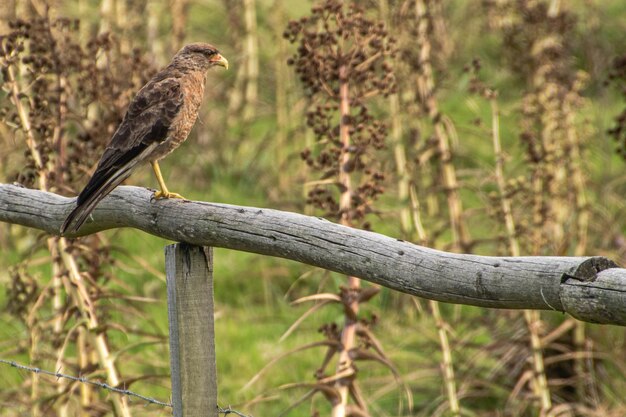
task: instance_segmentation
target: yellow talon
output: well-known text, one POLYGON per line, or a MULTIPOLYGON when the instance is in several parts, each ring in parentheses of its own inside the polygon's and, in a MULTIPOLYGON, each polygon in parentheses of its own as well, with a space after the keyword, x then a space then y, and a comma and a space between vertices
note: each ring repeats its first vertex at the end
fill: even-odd
POLYGON ((153 198, 156 199, 171 199, 169 198, 186 199, 181 194, 175 193, 159 190, 154 193, 153 198))
POLYGON ((155 192, 154 197, 156 199, 167 199, 172 198, 185 199, 181 194, 169 192, 166 186, 161 173, 160 168, 157 161, 150 161, 157 180, 161 189, 161 190, 155 192))

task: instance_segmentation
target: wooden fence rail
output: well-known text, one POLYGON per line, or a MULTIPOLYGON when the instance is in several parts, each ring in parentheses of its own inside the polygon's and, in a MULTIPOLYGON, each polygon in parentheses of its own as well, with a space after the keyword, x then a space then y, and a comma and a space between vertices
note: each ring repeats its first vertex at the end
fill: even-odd
MULTIPOLYGON (((120 187, 101 202, 93 214, 93 219, 85 224, 76 236, 116 227, 133 227, 163 238, 195 245, 221 247, 286 258, 361 278, 402 292, 440 301, 496 308, 552 310, 568 313, 581 320, 607 324, 626 325, 626 271, 605 257, 495 257, 448 253, 416 245, 379 234, 345 227, 320 218, 269 209, 177 200, 151 200, 152 191, 136 187, 120 187)), ((36 228, 57 235, 61 223, 74 204, 74 199, 17 186, 0 184, 0 221, 36 228)))

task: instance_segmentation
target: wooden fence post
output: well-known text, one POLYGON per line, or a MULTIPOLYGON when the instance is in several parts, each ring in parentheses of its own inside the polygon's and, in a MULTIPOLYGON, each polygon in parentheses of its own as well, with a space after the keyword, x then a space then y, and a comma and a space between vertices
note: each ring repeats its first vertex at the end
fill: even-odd
POLYGON ((182 243, 176 243, 165 247, 170 346, 173 414, 177 417, 218 416, 217 399, 217 384, 214 328, 213 271, 213 248, 196 246, 182 243))

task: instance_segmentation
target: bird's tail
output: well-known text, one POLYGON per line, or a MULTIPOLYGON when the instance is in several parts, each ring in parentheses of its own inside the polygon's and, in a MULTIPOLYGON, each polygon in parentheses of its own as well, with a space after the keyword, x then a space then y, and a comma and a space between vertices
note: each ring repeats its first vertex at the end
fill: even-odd
POLYGON ((154 142, 147 146, 142 143, 129 149, 124 150, 114 149, 107 149, 96 170, 92 177, 77 199, 77 206, 68 216, 60 228, 61 236, 68 232, 76 232, 89 216, 100 201, 122 182, 130 176, 140 162, 145 160, 150 153, 158 146, 159 142, 154 142))
POLYGON ((68 232, 72 233, 77 231, 90 215, 100 201, 122 182, 129 177, 134 167, 134 164, 126 166, 110 175, 94 175, 85 188, 77 198, 77 206, 66 218, 60 229, 61 236, 68 232))

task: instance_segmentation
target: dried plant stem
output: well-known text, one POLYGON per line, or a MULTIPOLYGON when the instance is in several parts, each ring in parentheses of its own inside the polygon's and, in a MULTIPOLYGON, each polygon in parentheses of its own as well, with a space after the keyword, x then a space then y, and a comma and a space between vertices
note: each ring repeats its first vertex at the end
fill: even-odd
MULTIPOLYGON (((383 147, 387 131, 386 123, 381 123, 371 116, 365 104, 371 96, 391 94, 395 86, 392 67, 385 61, 396 53, 395 42, 389 38, 384 23, 367 18, 367 12, 354 4, 347 5, 340 0, 326 0, 311 8, 311 16, 291 21, 283 35, 293 43, 300 42, 297 52, 289 61, 305 86, 310 107, 306 114, 307 124, 312 129, 320 151, 306 149, 300 154, 310 168, 324 172, 321 180, 308 183, 316 186, 307 195, 307 204, 322 209, 344 226, 369 225, 365 220, 374 200, 383 192, 382 182, 384 177, 374 153, 383 147)), ((316 375, 316 389, 324 393, 331 404, 333 417, 343 417, 351 415, 369 415, 366 402, 358 386, 356 361, 375 358, 396 372, 386 359, 381 346, 367 328, 374 323, 358 318, 360 303, 367 301, 379 291, 377 287, 361 288, 360 280, 351 271, 347 273, 347 285, 340 286, 338 299, 344 308, 344 323, 340 327, 335 323, 325 325, 322 330, 328 341, 332 342, 316 375), (327 376, 324 371, 332 361, 336 361, 334 372, 327 376)))
MULTIPOLYGON (((31 385, 31 415, 34 417, 38 417, 41 415, 40 398, 39 390, 40 384, 40 375, 33 375, 31 385)), ((29 354, 30 358, 34 361, 38 360, 38 351, 39 333, 39 329, 29 323, 30 337, 30 349, 29 354)))
POLYGON ((569 161, 564 153, 563 147, 559 146, 560 136, 558 130, 558 121, 562 116, 560 108, 562 101, 553 99, 554 92, 558 87, 555 82, 545 78, 543 74, 548 72, 546 64, 536 70, 534 82, 535 97, 542 111, 540 118, 541 129, 540 134, 541 145, 546 156, 540 163, 536 175, 536 193, 538 213, 536 217, 539 222, 535 226, 544 232, 542 240, 544 246, 538 246, 535 254, 539 254, 540 250, 546 250, 546 245, 550 244, 558 249, 564 247, 565 232, 564 225, 569 214, 567 204, 558 204, 554 197, 546 198, 546 192, 551 196, 555 196, 559 199, 563 199, 563 192, 559 192, 559 186, 566 181, 566 165, 569 161), (544 235, 547 228, 549 235, 544 235))
POLYGON ((397 94, 390 95, 390 110, 392 122, 391 136, 394 148, 394 157, 396 164, 396 172, 398 176, 398 199, 401 204, 400 211, 400 223, 403 234, 414 239, 417 233, 417 243, 421 245, 425 245, 427 241, 426 233, 421 219, 420 208, 420 204, 415 186, 411 181, 411 176, 407 162, 406 148, 402 140, 402 127, 399 115, 399 102, 397 94))
POLYGON ((237 127, 239 119, 238 112, 240 111, 244 98, 242 90, 245 84, 246 68, 244 64, 237 67, 237 71, 234 83, 228 96, 227 124, 229 128, 237 127))
MULTIPOLYGON (((33 133, 27 111, 20 99, 20 93, 18 84, 14 74, 13 67, 9 65, 7 68, 7 81, 10 85, 10 89, 11 99, 17 111, 29 152, 35 164, 35 168, 37 172, 37 179, 41 189, 47 190, 47 177, 45 167, 35 139, 33 133)), ((39 375, 33 375, 31 386, 31 397, 32 403, 31 414, 35 417, 39 417, 41 414, 39 398, 39 375)), ((32 318, 33 322, 28 321, 31 339, 29 355, 33 361, 37 360, 37 351, 39 336, 39 329, 32 318)), ((47 239, 49 249, 52 245, 53 238, 47 239)))
POLYGON ((441 366, 446 390, 446 394, 450 411, 450 415, 454 417, 460 417, 460 406, 457 391, 453 359, 448 336, 448 326, 441 314, 439 306, 439 302, 430 300, 429 304, 438 332, 439 341, 442 353, 442 359, 441 366))
MULTIPOLYGON (((396 171, 398 178, 398 200, 400 204, 400 224, 403 235, 412 240, 416 240, 420 244, 426 244, 427 236, 421 220, 420 205, 415 186, 411 181, 411 176, 407 161, 407 151, 402 139, 402 124, 400 114, 400 96, 395 92, 389 96, 389 107, 391 122, 391 137, 396 165, 396 171)), ((439 327, 438 334, 440 338, 440 343, 447 348, 442 349, 444 353, 443 363, 445 364, 444 376, 447 381, 452 381, 452 385, 446 384, 448 396, 456 398, 456 388, 454 382, 454 374, 447 335, 443 326, 444 323, 439 310, 439 304, 435 301, 430 302, 431 311, 439 327)), ((379 4, 381 16, 388 22, 388 5, 386 0, 380 0, 379 4)), ((412 398, 409 394, 409 404, 413 403, 412 398)), ((451 403, 458 405, 458 400, 451 403)), ((460 410, 455 409, 456 416, 460 410)), ((413 296, 413 301, 417 300, 413 296)))
MULTIPOLYGON (((115 367, 113 358, 109 350, 105 335, 103 332, 98 331, 99 323, 95 307, 82 278, 75 258, 71 255, 65 238, 59 238, 58 242, 60 253, 68 273, 69 278, 72 284, 68 286, 71 295, 79 311, 87 323, 88 335, 97 352, 100 365, 105 371, 107 375, 107 381, 109 385, 116 386, 120 385, 120 379, 117 371, 115 367)), ((125 417, 131 416, 127 398, 115 396, 111 398, 117 415, 125 417)))
MULTIPOLYGON (((500 198, 499 198, 505 223, 509 253, 512 256, 517 257, 521 255, 520 247, 515 230, 515 223, 511 208, 512 204, 506 193, 506 185, 504 173, 504 155, 501 144, 499 122, 499 113, 496 96, 490 98, 492 118, 492 135, 495 158, 495 176, 500 198)), ((542 412, 547 412, 552 407, 550 393, 547 382, 547 377, 545 371, 540 332, 541 320, 539 312, 531 310, 525 310, 523 314, 528 328, 531 344, 533 369, 532 378, 532 385, 534 393, 540 400, 542 412)))
POLYGON ((245 38, 246 64, 246 82, 244 95, 245 99, 242 115, 246 122, 254 118, 258 93, 258 77, 259 73, 258 48, 258 36, 256 14, 256 7, 255 0, 243 0, 244 12, 244 23, 246 35, 245 38))
POLYGON ((495 176, 500 198, 501 208, 504 218, 510 256, 520 256, 520 248, 515 229, 515 222, 512 213, 512 204, 506 193, 506 183, 504 173, 504 155, 502 149, 500 137, 499 116, 499 112, 496 98, 492 97, 490 100, 492 119, 492 136, 495 159, 495 176))
POLYGON ((444 13, 444 6, 446 2, 442 0, 429 0, 429 10, 431 18, 431 23, 433 34, 437 42, 439 50, 439 56, 446 60, 451 56, 454 51, 454 45, 450 38, 450 37, 446 23, 446 19, 444 13))
POLYGON ((559 0, 551 0, 550 3, 548 11, 548 17, 554 18, 555 17, 559 14, 560 10, 560 5, 561 1, 559 0))
MULTIPOLYGON (((349 149, 350 145, 349 120, 350 111, 349 86, 346 66, 344 65, 339 69, 340 85, 339 91, 340 97, 340 129, 339 133, 342 146, 340 158, 338 179, 341 189, 340 202, 341 224, 351 226, 350 214, 352 189, 350 174, 346 169, 349 163, 350 156, 349 149)), ((357 323, 355 317, 358 312, 359 306, 358 301, 355 297, 345 308, 351 310, 352 314, 346 314, 344 325, 341 336, 341 343, 342 347, 339 356, 337 367, 337 373, 349 372, 351 375, 354 371, 352 361, 349 355, 350 350, 355 347, 355 343, 357 323)), ((345 417, 350 393, 350 388, 343 378, 337 380, 335 386, 340 397, 340 401, 332 406, 332 417, 345 417)), ((360 289, 360 279, 348 275, 347 282, 349 291, 360 289)))
MULTIPOLYGON (((98 35, 113 31, 113 18, 114 0, 103 0, 100 5, 100 9, 99 11, 100 15, 98 31, 98 35)), ((99 107, 100 106, 90 105, 87 108, 86 121, 85 121, 88 126, 93 125, 101 116, 101 111, 99 107)), ((109 55, 103 52, 96 55, 96 64, 97 68, 102 69, 107 68, 109 55)))
POLYGON ((533 248, 532 253, 537 254, 542 252, 540 248, 545 247, 544 232, 543 222, 544 224, 543 208, 544 202, 541 195, 543 185, 541 179, 541 175, 538 168, 534 168, 531 177, 531 188, 532 198, 531 202, 532 206, 532 224, 531 239, 533 248))
POLYGON ((29 152, 34 161, 37 172, 39 185, 42 190, 48 190, 46 170, 43 164, 41 154, 37 148, 30 121, 27 111, 21 102, 19 88, 13 71, 13 67, 9 65, 7 68, 8 82, 10 84, 11 98, 17 110, 22 127, 29 152))
POLYGON ((580 256, 586 253, 587 249, 589 222, 589 214, 588 201, 586 193, 586 182, 584 174, 581 168, 582 163, 582 159, 575 120, 575 113, 571 106, 570 100, 565 100, 563 107, 563 111, 566 116, 566 134, 567 142, 570 148, 571 168, 571 178, 576 201, 577 215, 577 240, 574 252, 574 256, 580 256))
POLYGON ((442 351, 442 362, 441 364, 445 382, 446 392, 450 409, 450 414, 453 416, 460 416, 460 407, 457 392, 456 382, 454 370, 451 350, 447 333, 447 325, 443 318, 442 318, 438 302, 430 300, 429 305, 438 330, 438 335, 440 344, 442 351))
MULTIPOLYGON (((129 3, 124 1, 116 0, 114 12, 115 12, 115 24, 117 33, 123 33, 129 29, 130 23, 128 5, 129 3)), ((129 36, 120 36, 119 41, 119 51, 123 53, 129 53, 135 45, 133 45, 129 36)))
MULTIPOLYGON (((442 360, 441 365, 450 411, 453 416, 460 416, 460 406, 457 393, 456 381, 453 360, 447 332, 448 326, 442 316, 439 307, 439 302, 430 300, 429 305, 438 330, 439 341, 442 351, 442 360)), ((427 242, 427 235, 422 225, 418 199, 415 191, 412 186, 410 190, 411 198, 411 210, 413 218, 413 223, 415 226, 414 233, 419 241, 423 242, 427 242)))
MULTIPOLYGON (((406 149, 402 139, 402 126, 400 106, 400 98, 398 93, 389 94, 389 114, 391 121, 391 126, 390 135, 394 153, 394 158, 396 166, 396 173, 398 177, 398 201, 400 204, 400 224, 402 232, 406 236, 411 236, 413 228, 411 224, 411 209, 409 204, 410 173, 407 164, 407 160, 406 149)), ((387 0, 379 0, 380 15, 390 28, 391 24, 389 17, 389 6, 387 0)))
POLYGON ((549 412, 552 407, 551 397, 544 365, 543 347, 540 335, 541 321, 540 312, 533 310, 524 310, 524 316, 529 332, 531 344, 533 367, 533 390, 536 396, 539 398, 542 415, 549 412))
POLYGON ((8 23, 16 18, 16 0, 7 0, 2 4, 4 4, 2 8, 0 8, 0 33, 5 33, 9 30, 8 23))
MULTIPOLYGON (((579 72, 573 77, 564 77, 564 72, 573 70, 567 61, 567 30, 552 29, 536 40, 532 48, 531 55, 537 62, 532 78, 533 98, 538 104, 540 113, 533 118, 539 122, 539 145, 545 154, 535 173, 537 183, 542 182, 543 190, 539 190, 539 185, 535 185, 535 199, 540 200, 542 205, 535 203, 536 217, 535 227, 549 225, 551 234, 535 244, 550 244, 558 251, 564 253, 572 246, 575 254, 586 253, 589 216, 584 174, 582 169, 583 163, 580 153, 580 142, 577 131, 576 114, 575 108, 580 99, 579 93, 583 86, 585 77, 579 72), (544 45, 558 45, 557 53, 549 46, 544 45), (575 233, 569 233, 573 226, 575 233)), ((579 398, 586 401, 594 396, 594 392, 589 392, 584 383, 586 377, 584 355, 575 355, 573 360, 574 374, 578 376, 577 385, 579 398)), ((573 333, 573 349, 581 353, 586 348, 584 324, 578 322, 573 333)), ((550 0, 545 20, 549 23, 562 17, 561 4, 560 0, 550 0)), ((543 245, 536 248, 544 250, 543 245)))
MULTIPOLYGON (((105 369, 110 384, 114 386, 118 385, 120 381, 112 360, 104 333, 100 332, 94 335, 99 326, 95 309, 90 296, 83 282, 76 260, 69 252, 66 238, 49 237, 47 241, 48 249, 54 260, 60 259, 63 265, 68 272, 73 285, 68 285, 69 294, 86 321, 93 337, 93 341, 99 356, 101 366, 105 369)), ((47 180, 49 168, 44 165, 32 130, 28 113, 20 99, 20 90, 11 66, 7 66, 8 81, 11 85, 11 98, 18 113, 22 129, 26 135, 27 147, 36 167, 39 188, 44 191, 50 191, 47 180)), ((123 417, 131 417, 127 399, 113 396, 112 401, 117 415, 123 417)), ((38 379, 34 377, 32 390, 33 400, 33 415, 37 416, 41 413, 38 408, 38 379)), ((31 357, 34 361, 36 354, 32 343, 36 343, 36 337, 31 337, 31 357)), ((31 331, 37 326, 31 326, 31 331)))
MULTIPOLYGON (((589 212, 586 191, 585 177, 581 168, 582 160, 578 135, 576 130, 575 113, 571 107, 571 95, 576 93, 576 89, 569 93, 563 105, 563 111, 566 116, 566 138, 570 149, 572 185, 575 194, 577 218, 577 237, 574 252, 576 256, 586 253, 587 247, 589 223, 589 212)), ((577 389, 578 395, 581 400, 599 403, 598 394, 593 383, 593 379, 589 378, 586 371, 586 364, 583 355, 577 355, 574 361, 574 370, 578 378, 577 389)), ((573 343, 577 352, 587 352, 586 333, 586 324, 581 321, 576 321, 573 336, 573 343)))
POLYGON ((185 40, 188 15, 189 4, 188 0, 170 0, 170 10, 172 18, 172 35, 170 39, 172 43, 171 48, 171 52, 174 53, 182 47, 185 40))
POLYGON ((113 28, 111 23, 113 20, 114 0, 102 0, 100 8, 100 24, 98 32, 100 35, 106 32, 110 32, 113 28))
MULTIPOLYGON (((452 230, 453 240, 453 250, 460 251, 464 250, 469 238, 462 216, 463 208, 458 192, 458 186, 455 169, 452 163, 447 129, 439 112, 434 90, 434 81, 430 55, 431 45, 429 37, 430 21, 426 2, 422 0, 416 0, 415 5, 417 24, 417 39, 421 68, 417 78, 417 86, 420 100, 427 111, 433 125, 438 149, 449 212, 450 225, 452 230)), ((452 416, 456 417, 460 416, 460 406, 457 391, 453 361, 447 331, 447 326, 440 313, 439 306, 437 302, 430 302, 429 304, 438 329, 439 340, 442 351, 442 368, 449 407, 452 416)), ((420 239, 425 240, 424 234, 420 239)))
MULTIPOLYGON (((49 250, 53 261, 52 265, 53 269, 52 285, 53 293, 52 297, 53 309, 55 313, 55 318, 53 324, 53 331, 57 339, 62 338, 64 319, 63 314, 62 269, 62 265, 60 261, 60 256, 57 245, 49 245, 49 250)), ((64 356, 65 351, 64 344, 60 344, 57 349, 56 356, 57 359, 55 369, 62 369, 65 363, 64 356)), ((66 400, 60 404, 58 411, 58 417, 64 417, 68 416, 68 401, 66 400)), ((62 395, 65 391, 69 382, 64 380, 58 382, 57 389, 57 394, 62 395)), ((49 243, 53 243, 53 239, 49 239, 49 243)))
MULTIPOLYGON (((85 19, 85 17, 90 15, 91 12, 89 0, 77 0, 76 5, 77 13, 80 20, 85 19)), ((81 39, 86 39, 90 36, 90 32, 91 28, 89 24, 81 24, 79 30, 79 35, 81 39)))
POLYGON ((417 41, 419 46, 421 69, 417 78, 417 85, 420 99, 428 114, 433 124, 442 169, 443 183, 447 198, 450 222, 453 238, 453 251, 465 251, 469 237, 463 218, 463 210, 462 203, 458 194, 458 184, 455 170, 452 162, 449 141, 449 135, 442 116, 439 112, 436 98, 434 92, 434 81, 431 61, 429 33, 430 26, 427 6, 425 0, 416 0, 417 32, 417 41))
POLYGON ((351 221, 349 216, 351 205, 351 180, 349 172, 347 170, 350 160, 350 155, 349 151, 350 145, 350 125, 348 121, 350 114, 350 109, 349 86, 346 66, 344 65, 339 69, 340 85, 340 129, 339 134, 342 147, 339 164, 338 180, 341 188, 340 202, 339 203, 341 215, 341 224, 351 226, 351 221))
POLYGON ((37 11, 36 6, 33 1, 15 0, 14 7, 15 5, 15 15, 24 18, 32 18, 37 15, 37 11))
MULTIPOLYGON (((284 171, 287 160, 287 137, 289 130, 289 117, 286 81, 288 77, 288 72, 285 63, 287 59, 287 54, 286 41, 283 36, 282 24, 285 20, 285 13, 282 0, 275 0, 274 4, 273 23, 275 31, 274 36, 277 43, 277 49, 274 68, 276 77, 275 85, 276 105, 276 132, 275 145, 276 165, 279 169, 279 173, 284 171)), ((287 187, 288 181, 288 176, 278 174, 278 181, 279 189, 284 191, 287 187)))
MULTIPOLYGON (((79 326, 77 330, 78 332, 77 340, 78 362, 80 369, 87 369, 90 363, 89 352, 87 341, 87 331, 84 326, 79 326)), ((84 410, 92 403, 92 389, 90 385, 86 384, 80 384, 80 402, 84 417, 87 417, 87 414, 84 410)))
POLYGON ((396 165, 396 172, 398 176, 398 200, 400 204, 400 224, 403 233, 408 236, 411 229, 411 213, 409 201, 410 175, 407 165, 406 149, 402 141, 402 127, 401 127, 399 98, 397 94, 392 94, 389 98, 389 105, 391 121, 391 138, 393 145, 394 153, 394 157, 396 165))
POLYGON ((427 236, 421 218, 421 208, 420 204, 415 187, 412 183, 409 189, 411 215, 414 227, 418 237, 418 243, 421 245, 425 245, 427 242, 427 236))
POLYGON ((161 67, 165 64, 164 59, 165 53, 162 38, 159 34, 160 24, 161 19, 160 16, 161 1, 157 0, 147 0, 145 8, 145 14, 147 15, 146 32, 147 43, 149 44, 156 61, 161 67))

